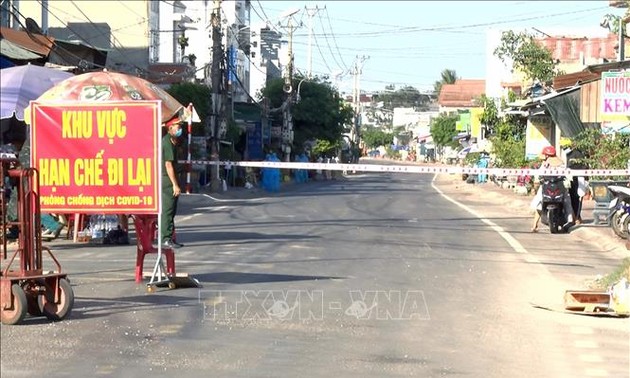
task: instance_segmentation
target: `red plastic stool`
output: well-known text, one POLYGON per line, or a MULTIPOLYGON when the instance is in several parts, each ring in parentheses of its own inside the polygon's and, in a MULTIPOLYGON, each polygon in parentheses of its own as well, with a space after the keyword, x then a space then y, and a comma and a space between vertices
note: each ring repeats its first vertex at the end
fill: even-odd
MULTIPOLYGON (((133 215, 135 229, 137 242, 137 249, 135 277, 136 284, 142 282, 143 266, 145 255, 158 252, 158 248, 152 245, 155 239, 157 227, 157 215, 133 215)), ((167 274, 173 276, 175 275, 175 255, 173 249, 162 247, 162 253, 166 258, 167 267, 166 265, 167 274)))

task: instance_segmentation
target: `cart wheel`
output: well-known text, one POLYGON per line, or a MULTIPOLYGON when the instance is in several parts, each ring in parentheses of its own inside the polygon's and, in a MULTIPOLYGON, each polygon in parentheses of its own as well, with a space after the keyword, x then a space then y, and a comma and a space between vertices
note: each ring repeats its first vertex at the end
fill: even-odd
POLYGON ((21 287, 17 284, 12 284, 11 289, 13 296, 13 301, 11 309, 4 309, 4 304, 0 304, 0 313, 1 323, 9 325, 14 325, 19 323, 23 320, 26 315, 27 311, 27 299, 25 294, 21 287))
POLYGON ((169 289, 174 289, 176 288, 176 284, 173 282, 169 282, 168 285, 169 289))
POLYGON ((70 314, 74 301, 74 295, 71 286, 67 280, 63 278, 59 280, 59 286, 61 293, 59 303, 54 303, 54 293, 47 291, 38 297, 39 307, 44 315, 50 320, 57 321, 62 320, 70 314))
POLYGON ((152 285, 147 285, 147 292, 149 293, 153 293, 155 291, 155 287, 152 285))
POLYGON ((38 299, 38 294, 32 292, 28 292, 26 293, 27 303, 27 311, 31 316, 38 317, 43 315, 43 314, 39 306, 38 299))

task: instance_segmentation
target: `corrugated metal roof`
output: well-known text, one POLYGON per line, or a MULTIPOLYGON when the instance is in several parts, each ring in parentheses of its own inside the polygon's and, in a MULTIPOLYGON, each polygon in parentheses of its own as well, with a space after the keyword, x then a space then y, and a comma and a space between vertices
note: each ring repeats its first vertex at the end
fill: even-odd
POLYGON ((600 74, 590 72, 581 71, 554 77, 553 82, 553 86, 556 90, 560 90, 564 88, 570 87, 588 81, 599 78, 600 74))
POLYGON ((565 95, 581 88, 579 84, 561 91, 555 91, 536 98, 530 100, 520 108, 523 110, 537 106, 546 102, 544 101, 560 96, 565 95))
POLYGON ((571 73, 554 77, 553 82, 553 89, 559 90, 581 84, 584 84, 596 80, 601 79, 601 73, 609 70, 626 69, 630 69, 630 60, 625 60, 620 62, 613 62, 591 65, 588 66, 581 71, 571 73))
POLYGON ((54 44, 54 38, 38 34, 28 33, 24 31, 19 31, 4 27, 0 27, 0 35, 5 39, 25 49, 45 57, 48 56, 54 44))

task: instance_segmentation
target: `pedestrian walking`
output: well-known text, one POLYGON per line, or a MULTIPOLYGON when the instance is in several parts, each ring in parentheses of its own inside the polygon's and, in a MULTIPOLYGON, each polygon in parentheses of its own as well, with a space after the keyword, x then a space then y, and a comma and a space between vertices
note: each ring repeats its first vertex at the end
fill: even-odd
MULTIPOLYGON (((588 192, 588 181, 586 177, 580 176, 572 176, 569 191, 572 208, 575 215, 575 224, 581 224, 582 220, 581 215, 582 204, 584 195, 588 192)), ((568 168, 571 169, 588 169, 588 166, 584 162, 585 156, 583 152, 576 148, 574 144, 570 140, 566 140, 562 143, 565 154, 568 168)))

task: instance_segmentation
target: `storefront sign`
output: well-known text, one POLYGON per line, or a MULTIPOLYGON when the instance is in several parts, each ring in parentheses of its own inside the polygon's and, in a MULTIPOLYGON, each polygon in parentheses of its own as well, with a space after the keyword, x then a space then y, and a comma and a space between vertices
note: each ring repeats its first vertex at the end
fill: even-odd
POLYGON ((630 71, 619 71, 615 72, 602 72, 601 89, 601 113, 603 121, 628 121, 630 118, 630 71))

